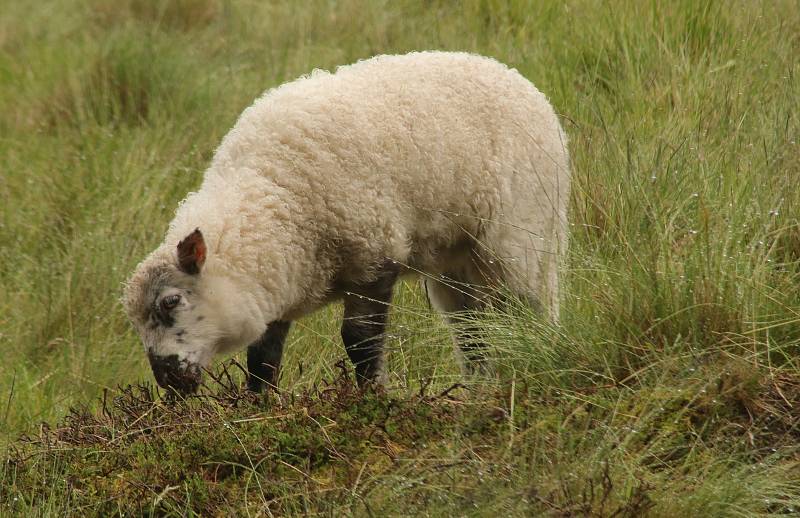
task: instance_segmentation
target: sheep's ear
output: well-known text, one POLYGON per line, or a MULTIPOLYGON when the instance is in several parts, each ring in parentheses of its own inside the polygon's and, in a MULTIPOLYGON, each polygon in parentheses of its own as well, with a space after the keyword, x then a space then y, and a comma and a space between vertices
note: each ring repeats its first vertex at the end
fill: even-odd
POLYGON ((177 247, 179 268, 182 272, 192 275, 199 274, 202 267, 205 261, 207 248, 202 234, 198 228, 193 232, 180 241, 177 247))

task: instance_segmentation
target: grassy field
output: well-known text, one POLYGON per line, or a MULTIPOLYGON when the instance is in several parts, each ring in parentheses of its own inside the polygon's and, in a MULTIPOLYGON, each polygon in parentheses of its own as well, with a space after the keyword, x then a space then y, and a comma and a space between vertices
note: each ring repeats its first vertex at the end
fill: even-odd
POLYGON ((800 513, 800 1, 755 1, 382 1, 65 0, 28 2, 0 1, 0 377, 0 515, 123 514, 361 515, 764 516, 800 513), (493 56, 518 69, 551 98, 570 137, 574 168, 570 251, 565 267, 561 326, 553 327, 522 307, 480 318, 498 371, 497 378, 462 380, 447 332, 412 282, 399 289, 389 341, 389 395, 360 397, 344 377, 335 306, 298 323, 289 338, 281 395, 261 400, 239 392, 240 374, 234 365, 198 399, 167 406, 153 392, 145 355, 118 302, 122 282, 138 261, 159 243, 178 201, 198 184, 216 146, 240 113, 262 91, 317 68, 330 69, 371 55, 433 48, 471 51, 493 56))

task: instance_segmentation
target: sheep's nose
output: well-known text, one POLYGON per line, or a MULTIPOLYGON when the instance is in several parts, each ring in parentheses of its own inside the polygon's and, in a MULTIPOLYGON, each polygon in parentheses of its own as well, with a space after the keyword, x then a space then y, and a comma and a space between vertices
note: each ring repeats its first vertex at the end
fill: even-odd
POLYGON ((181 393, 186 394, 192 393, 196 391, 200 382, 200 370, 199 366, 180 361, 176 354, 161 356, 153 354, 148 354, 148 358, 155 377, 157 382, 161 387, 174 389, 181 393))

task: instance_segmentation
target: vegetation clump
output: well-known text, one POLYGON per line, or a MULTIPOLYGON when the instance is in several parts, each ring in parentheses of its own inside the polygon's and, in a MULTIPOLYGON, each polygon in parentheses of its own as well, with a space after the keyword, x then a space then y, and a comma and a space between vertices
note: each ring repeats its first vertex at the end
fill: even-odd
POLYGON ((399 400, 383 394, 359 390, 346 375, 297 395, 268 394, 265 398, 240 389, 225 367, 214 379, 213 389, 187 398, 159 396, 151 384, 128 385, 112 397, 106 394, 98 413, 85 408, 74 409, 55 427, 42 426, 37 434, 25 436, 14 447, 8 459, 0 501, 14 511, 41 505, 54 493, 63 495, 70 512, 90 512, 94 514, 167 512, 174 509, 192 510, 199 514, 228 511, 252 506, 290 511, 300 499, 331 507, 352 500, 353 482, 380 467, 397 461, 404 451, 444 437, 457 412, 455 400, 421 395, 410 400, 399 400))
POLYGON ((438 509, 445 513, 465 509, 479 516, 498 506, 520 514, 615 516, 667 515, 681 509, 692 509, 704 491, 714 492, 732 472, 747 477, 738 496, 743 502, 761 501, 763 512, 788 513, 800 503, 800 486, 768 484, 776 472, 798 483, 800 421, 790 410, 789 398, 800 396, 800 380, 781 374, 772 377, 730 366, 723 371, 709 370, 669 388, 645 383, 634 392, 628 387, 575 387, 561 394, 539 395, 523 382, 501 383, 493 390, 456 384, 437 394, 419 393, 402 397, 358 388, 340 362, 341 374, 327 383, 296 393, 256 394, 240 389, 242 378, 233 374, 239 365, 232 361, 211 377, 210 386, 188 399, 160 393, 149 384, 123 387, 114 397, 106 393, 97 411, 74 409, 55 427, 44 426, 13 444, 4 467, 0 507, 18 513, 49 508, 90 515, 140 515, 260 513, 268 514, 393 513, 401 510, 423 512, 438 509), (692 470, 710 456, 728 459, 698 479, 692 470), (674 493, 684 493, 686 501, 673 501, 674 493))

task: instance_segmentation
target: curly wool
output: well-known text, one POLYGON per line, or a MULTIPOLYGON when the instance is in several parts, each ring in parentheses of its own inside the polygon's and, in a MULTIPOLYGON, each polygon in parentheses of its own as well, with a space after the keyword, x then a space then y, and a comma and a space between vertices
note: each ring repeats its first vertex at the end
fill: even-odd
POLYGON ((295 319, 334 298, 337 283, 367 281, 387 259, 406 266, 406 271, 435 275, 447 271, 450 254, 466 238, 478 241, 488 260, 507 264, 506 282, 516 293, 536 299, 555 317, 558 309, 557 261, 566 244, 566 210, 569 188, 569 168, 566 137, 547 98, 519 73, 490 58, 463 53, 423 52, 402 55, 383 55, 338 68, 334 74, 319 70, 269 91, 246 109, 218 148, 199 190, 183 200, 161 246, 139 266, 128 287, 134 292, 146 271, 161 262, 175 262, 176 244, 199 226, 209 247, 204 276, 217 270, 245 277, 258 300, 261 322, 295 319))

